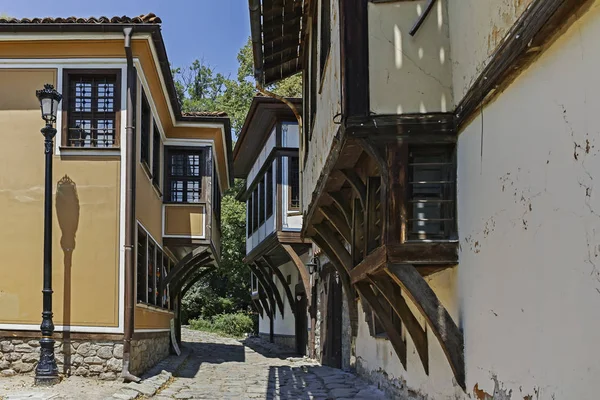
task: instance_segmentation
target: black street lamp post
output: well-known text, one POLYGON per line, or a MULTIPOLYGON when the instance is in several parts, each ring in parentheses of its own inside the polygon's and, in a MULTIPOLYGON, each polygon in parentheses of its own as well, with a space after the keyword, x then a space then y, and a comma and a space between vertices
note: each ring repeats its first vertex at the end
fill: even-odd
POLYGON ((40 102, 42 117, 47 124, 41 131, 45 139, 45 181, 44 204, 44 243, 43 266, 43 303, 42 322, 40 327, 42 335, 40 342, 41 351, 40 358, 35 371, 35 385, 53 385, 60 381, 58 370, 54 354, 54 343, 53 334, 54 330, 52 306, 52 187, 52 170, 53 140, 57 130, 53 126, 56 119, 58 105, 62 99, 62 95, 56 91, 52 84, 46 84, 42 90, 37 90, 36 94, 40 102))

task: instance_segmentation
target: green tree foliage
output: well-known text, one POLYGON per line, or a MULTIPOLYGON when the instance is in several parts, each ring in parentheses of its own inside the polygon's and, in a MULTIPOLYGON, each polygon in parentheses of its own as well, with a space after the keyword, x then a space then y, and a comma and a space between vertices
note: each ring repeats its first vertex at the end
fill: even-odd
MULTIPOLYGON (((242 261, 245 254, 246 209, 245 204, 237 201, 236 196, 245 189, 244 180, 236 180, 234 185, 225 195, 222 202, 221 233, 221 266, 193 287, 182 301, 183 319, 211 318, 217 315, 250 310, 250 273, 242 261)), ((251 42, 249 38, 247 42, 240 50, 237 57, 239 64, 237 76, 233 79, 218 72, 202 60, 195 60, 191 66, 173 70, 178 98, 183 112, 198 111, 224 111, 230 116, 234 139, 239 135, 253 98, 257 92, 253 74, 253 59, 251 42)), ((301 96, 301 75, 296 75, 266 88, 281 96, 292 97, 301 96)))

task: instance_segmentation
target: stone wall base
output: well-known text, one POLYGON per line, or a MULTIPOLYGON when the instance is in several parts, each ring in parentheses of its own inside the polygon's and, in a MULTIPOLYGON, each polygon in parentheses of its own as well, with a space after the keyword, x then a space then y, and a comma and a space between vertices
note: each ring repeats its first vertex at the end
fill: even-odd
MULTIPOLYGON (((280 346, 291 350, 296 352, 296 339, 294 335, 280 335, 274 334, 274 343, 280 346)), ((270 337, 269 333, 259 333, 260 339, 269 343, 270 337)))
MULTIPOLYGON (((67 375, 90 376, 105 380, 116 380, 122 370, 123 346, 122 341, 114 341, 104 340, 100 341, 80 340, 55 340, 55 356, 60 373, 67 375)), ((15 337, 7 338, 0 338, 0 375, 9 376, 18 373, 28 373, 34 371, 38 363, 40 351, 39 340, 25 337, 15 337)))
POLYGON ((170 339, 169 332, 160 333, 150 338, 136 339, 132 340, 131 345, 131 357, 130 372, 138 376, 149 369, 168 356, 170 351, 170 339))

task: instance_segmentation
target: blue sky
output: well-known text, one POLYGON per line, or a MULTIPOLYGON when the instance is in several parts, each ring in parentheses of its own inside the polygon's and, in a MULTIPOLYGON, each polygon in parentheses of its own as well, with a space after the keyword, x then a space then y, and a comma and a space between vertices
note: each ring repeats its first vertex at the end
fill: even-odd
POLYGON ((247 0, 75 0, 0 0, 0 13, 18 18, 72 16, 84 17, 95 16, 133 16, 153 12, 162 19, 162 31, 170 63, 176 67, 188 65, 195 59, 202 59, 220 72, 234 76, 237 72, 237 52, 245 43, 250 34, 248 4, 247 0))

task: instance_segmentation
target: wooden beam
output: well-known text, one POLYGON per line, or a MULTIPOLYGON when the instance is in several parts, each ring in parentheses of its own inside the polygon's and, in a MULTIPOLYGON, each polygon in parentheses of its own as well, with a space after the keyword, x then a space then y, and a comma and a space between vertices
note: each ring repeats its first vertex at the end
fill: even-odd
POLYGON ((270 287, 273 296, 276 302, 279 307, 282 317, 284 317, 284 306, 282 298, 280 293, 275 283, 272 278, 272 274, 268 272, 268 267, 266 269, 256 262, 253 262, 255 268, 260 271, 263 275, 267 285, 270 287))
POLYGON ((353 266, 352 258, 350 254, 340 240, 336 236, 332 230, 325 224, 321 223, 314 226, 315 231, 327 242, 328 246, 338 259, 344 269, 345 274, 349 273, 353 266))
POLYGON ((437 0, 429 0, 428 4, 427 4, 425 9, 409 32, 410 36, 415 36, 415 35, 427 17, 431 11, 436 1, 437 0))
POLYGON ((257 311, 260 315, 261 318, 263 318, 263 312, 264 312, 260 302, 260 299, 252 299, 252 302, 254 306, 257 310, 257 311))
POLYGON ((163 280, 163 285, 160 289, 166 288, 167 285, 173 280, 175 276, 179 275, 181 270, 185 268, 188 264, 196 261, 209 254, 209 249, 205 247, 197 247, 180 260, 171 270, 167 276, 165 280, 163 280))
POLYGON ((332 249, 329 242, 318 233, 312 238, 314 243, 328 256, 332 264, 338 273, 341 280, 344 291, 346 293, 349 311, 349 317, 351 325, 352 336, 356 336, 358 331, 358 311, 355 299, 355 291, 351 283, 347 272, 343 264, 332 249))
MULTIPOLYGON (((182 275, 180 279, 176 280, 170 284, 169 289, 176 292, 180 290, 184 287, 194 275, 195 273, 199 272, 208 268, 213 268, 215 266, 207 265, 215 261, 212 257, 205 258, 201 263, 197 263, 191 267, 182 275)), ((183 298, 183 293, 180 297, 183 298)))
POLYGON ((282 273, 280 269, 273 265, 273 264, 266 255, 261 257, 262 262, 274 273, 281 283, 288 299, 289 304, 293 314, 295 314, 295 304, 296 302, 290 287, 282 273))
POLYGON ((193 286, 196 283, 210 272, 214 271, 215 267, 211 268, 207 268, 199 272, 184 288, 181 292, 182 299, 185 295, 193 286))
POLYGON ((344 217, 340 211, 336 208, 326 206, 322 206, 318 209, 324 217, 325 217, 344 239, 344 240, 350 244, 352 243, 352 237, 350 228, 344 217))
POLYGON ((433 264, 448 265, 454 265, 458 263, 458 242, 444 242, 440 243, 405 243, 398 245, 391 245, 387 246, 388 258, 389 262, 394 264, 435 265, 433 264))
POLYGON ((331 193, 327 193, 332 200, 335 205, 336 205, 343 215, 348 225, 351 226, 352 222, 352 210, 349 204, 348 200, 343 197, 340 192, 335 192, 331 193))
POLYGON ((439 342, 446 356, 453 371, 457 383, 466 391, 465 375, 464 352, 464 339, 462 333, 436 295, 414 266, 406 264, 392 264, 385 270, 391 278, 404 289, 407 294, 422 313, 439 342))
POLYGON ((399 292, 400 288, 389 282, 388 278, 384 274, 384 277, 378 276, 370 276, 369 280, 374 285, 389 304, 397 316, 403 323, 414 342, 415 347, 420 358, 426 374, 429 375, 429 366, 427 332, 422 328, 420 323, 411 311, 406 302, 399 292))
MULTIPOLYGON (((177 274, 173 274, 173 270, 170 274, 166 276, 171 278, 168 284, 171 291, 178 291, 183 285, 195 269, 213 261, 212 254, 208 253, 203 257, 183 265, 177 272, 177 274)), ((164 279, 160 290, 164 290, 167 286, 164 279)))
POLYGON ((349 274, 352 284, 355 284, 368 278, 368 275, 376 274, 385 268, 387 261, 387 250, 386 246, 381 246, 366 257, 355 267, 351 270, 349 274))
POLYGON ((516 79, 555 39, 557 35, 566 26, 577 19, 572 16, 579 16, 584 14, 585 10, 590 8, 594 2, 590 0, 533 0, 508 32, 464 97, 456 108, 457 127, 459 131, 475 116, 479 108, 490 102, 516 79))
POLYGON ((401 333, 399 332, 379 300, 375 295, 369 283, 364 282, 360 282, 355 285, 357 288, 360 294, 366 301, 372 309, 384 328, 393 347, 405 370, 407 369, 407 353, 406 344, 402 339, 401 333))
POLYGON ((352 240, 351 245, 352 267, 356 266, 364 257, 365 226, 364 221, 364 213, 358 198, 353 199, 352 218, 352 240))
POLYGON ((344 175, 344 176, 347 181, 354 190, 354 191, 361 202, 362 207, 364 208, 366 204, 366 195, 367 193, 365 184, 355 171, 351 169, 343 169, 339 171, 344 175))
POLYGON ((308 305, 311 305, 311 293, 310 276, 308 271, 306 267, 296 252, 291 245, 287 244, 280 244, 283 248, 288 254, 296 267, 301 277, 303 284, 307 297, 308 305))
POLYGON ((270 306, 270 300, 265 297, 266 293, 266 292, 261 293, 259 289, 259 299, 268 318, 272 318, 272 316, 270 306))

